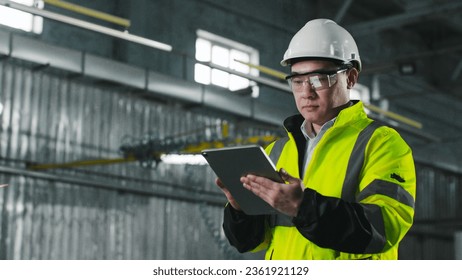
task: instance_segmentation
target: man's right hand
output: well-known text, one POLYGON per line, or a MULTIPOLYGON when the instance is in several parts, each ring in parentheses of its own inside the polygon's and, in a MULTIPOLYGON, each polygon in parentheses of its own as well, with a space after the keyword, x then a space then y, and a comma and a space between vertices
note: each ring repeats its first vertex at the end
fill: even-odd
POLYGON ((226 197, 229 203, 235 210, 242 211, 239 205, 226 187, 223 183, 219 178, 216 178, 215 182, 218 187, 222 190, 226 197))

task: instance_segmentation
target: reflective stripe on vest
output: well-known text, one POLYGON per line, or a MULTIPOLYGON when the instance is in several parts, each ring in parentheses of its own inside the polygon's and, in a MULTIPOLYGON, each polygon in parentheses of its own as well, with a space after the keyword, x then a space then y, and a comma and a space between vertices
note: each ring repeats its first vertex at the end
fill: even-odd
POLYGON ((364 129, 360 132, 356 141, 349 159, 347 170, 342 189, 342 193, 341 198, 349 202, 355 202, 356 192, 359 184, 359 175, 364 163, 365 150, 368 143, 372 135, 377 128, 381 126, 375 122, 372 122, 364 129))
POLYGON ((359 175, 364 162, 365 149, 373 133, 380 126, 374 122, 367 126, 364 130, 360 132, 354 147, 348 163, 347 171, 342 190, 342 194, 341 198, 350 202, 358 202, 371 195, 380 194, 390 197, 402 203, 411 207, 414 207, 414 198, 398 184, 387 181, 377 179, 372 182, 357 195, 356 192, 359 182, 359 175))
POLYGON ((276 165, 279 158, 286 143, 287 143, 289 139, 287 136, 277 140, 274 144, 272 149, 270 152, 269 156, 273 163, 276 165))
MULTIPOLYGON (((373 122, 360 132, 356 141, 351 155, 348 164, 346 177, 344 181, 341 198, 347 201, 352 202, 356 201, 355 196, 359 180, 359 175, 364 162, 364 156, 366 147, 374 131, 382 125, 375 122, 373 122)), ((293 226, 292 217, 282 214, 278 214, 274 215, 271 215, 269 222, 270 227, 281 226, 293 226)), ((269 155, 272 161, 276 164, 278 161, 285 145, 289 139, 287 136, 276 141, 269 155)), ((381 232, 383 228, 383 220, 380 220, 382 215, 376 215, 377 211, 371 207, 365 207, 366 216, 372 218, 375 222, 377 230, 381 232)))
MULTIPOLYGON (((273 215, 270 216, 269 221, 269 225, 270 227, 281 226, 293 226, 292 219, 292 217, 280 213, 273 215)), ((272 150, 270 152, 269 156, 272 161, 276 165, 278 161, 283 149, 285 145, 288 141, 290 137, 284 137, 279 139, 278 139, 273 146, 272 150)))
MULTIPOLYGON (((357 201, 360 201, 372 195, 381 194, 392 198, 401 203, 414 208, 414 200, 412 196, 399 185, 394 183, 382 180, 376 179, 360 192, 357 197, 357 201)), ((383 215, 379 206, 371 204, 360 204, 363 209, 366 216, 372 226, 372 235, 371 240, 364 253, 375 252, 382 250, 386 242, 385 238, 386 234, 384 226, 383 215)))

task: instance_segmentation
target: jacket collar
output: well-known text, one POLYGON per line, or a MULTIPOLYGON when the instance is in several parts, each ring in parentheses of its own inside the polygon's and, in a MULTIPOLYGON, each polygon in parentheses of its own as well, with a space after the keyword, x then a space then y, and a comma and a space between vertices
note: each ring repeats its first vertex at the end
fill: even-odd
MULTIPOLYGON (((358 100, 351 100, 353 103, 353 105, 342 110, 337 117, 334 124, 335 127, 345 125, 358 120, 366 118, 367 116, 364 110, 364 107, 362 102, 358 100)), ((292 134, 300 132, 300 127, 304 120, 303 116, 301 114, 297 114, 284 119, 284 125, 285 129, 292 134)))

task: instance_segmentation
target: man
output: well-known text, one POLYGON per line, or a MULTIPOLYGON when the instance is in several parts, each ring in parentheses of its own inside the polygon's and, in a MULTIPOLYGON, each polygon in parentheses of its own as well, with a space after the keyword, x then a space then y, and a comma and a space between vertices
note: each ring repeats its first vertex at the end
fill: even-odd
POLYGON ((377 123, 368 118, 360 101, 349 101, 349 90, 356 84, 361 67, 361 61, 355 41, 348 32, 331 20, 317 19, 308 22, 292 39, 281 63, 284 67, 290 65, 291 73, 287 78, 292 90, 299 114, 288 118, 283 122, 289 136, 269 145, 266 149, 287 184, 277 183, 262 177, 250 175, 240 178, 243 185, 277 210, 281 214, 255 216, 245 215, 219 178, 216 183, 224 192, 229 202, 225 208, 223 228, 230 243, 241 252, 266 250, 265 259, 398 259, 398 245, 413 223, 416 182, 414 164, 410 148, 395 130, 377 123))

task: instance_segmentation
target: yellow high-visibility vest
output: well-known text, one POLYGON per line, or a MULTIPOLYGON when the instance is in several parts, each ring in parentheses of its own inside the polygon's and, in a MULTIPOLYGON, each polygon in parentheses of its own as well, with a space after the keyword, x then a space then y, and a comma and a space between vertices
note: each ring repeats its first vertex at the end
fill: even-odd
MULTIPOLYGON (((264 241, 252 251, 267 249, 265 259, 398 259, 398 245, 413 224, 416 183, 415 169, 411 149, 396 131, 390 127, 380 126, 367 117, 361 102, 355 104, 341 111, 332 127, 327 130, 315 149, 303 178, 304 187, 314 190, 322 196, 340 198, 344 201, 358 203, 359 207, 363 207, 367 218, 372 225, 372 238, 362 254, 345 252, 317 245, 302 234, 294 225, 291 218, 280 215, 272 215, 266 228, 264 241)), ((288 137, 277 141, 267 147, 266 151, 274 161, 278 170, 283 167, 290 175, 300 178, 300 167, 298 150, 293 134, 288 130, 288 137)), ((300 122, 294 127, 300 129, 300 122)), ((322 223, 329 223, 328 218, 322 223)))

